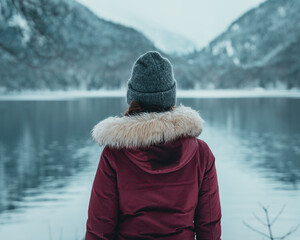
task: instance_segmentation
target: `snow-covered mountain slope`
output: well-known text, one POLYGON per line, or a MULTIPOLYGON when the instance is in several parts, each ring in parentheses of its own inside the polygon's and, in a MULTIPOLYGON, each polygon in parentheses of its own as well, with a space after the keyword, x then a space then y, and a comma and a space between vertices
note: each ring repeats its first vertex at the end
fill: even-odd
POLYGON ((198 49, 197 44, 185 37, 177 33, 168 30, 164 28, 160 28, 152 25, 145 22, 141 23, 143 24, 135 24, 139 27, 137 29, 145 34, 146 37, 152 41, 157 48, 168 54, 182 55, 187 54, 193 52, 197 49, 198 49))
POLYGON ((221 34, 215 39, 205 48, 198 52, 188 56, 187 61, 191 63, 194 74, 199 76, 199 82, 195 85, 208 88, 237 88, 254 87, 277 88, 300 88, 300 0, 268 0, 257 7, 247 12, 231 24, 226 31, 221 34))
MULTIPOLYGON (((130 70, 133 62, 139 55, 149 50, 156 50, 155 46, 141 33, 131 28, 100 19, 89 10, 77 2, 70 0, 64 0, 60 1, 54 0, 47 1, 49 6, 41 21, 33 24, 15 9, 10 0, 0 0, 0 89, 22 90, 27 89, 93 89, 102 87, 115 88, 125 84, 130 75, 130 70), (54 5, 60 2, 64 5, 54 5)), ((25 11, 35 11, 30 4, 35 1, 24 0, 25 11)))

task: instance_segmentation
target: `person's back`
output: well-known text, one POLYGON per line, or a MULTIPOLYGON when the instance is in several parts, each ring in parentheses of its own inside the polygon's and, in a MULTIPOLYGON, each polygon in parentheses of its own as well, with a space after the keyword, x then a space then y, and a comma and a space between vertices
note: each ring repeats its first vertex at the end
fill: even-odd
MULTIPOLYGON (((221 236, 221 210, 214 156, 205 142, 196 138, 202 131, 203 121, 197 111, 182 105, 175 107, 173 98, 169 106, 155 103, 154 106, 160 106, 168 111, 130 112, 122 117, 110 117, 98 123, 93 129, 92 137, 100 144, 105 146, 102 153, 92 189, 87 222, 86 240, 107 239, 123 240, 138 239, 171 239, 190 240, 195 239, 195 233, 197 239, 219 240, 221 236)), ((128 93, 127 100, 134 111, 133 104, 142 104, 140 99, 128 99, 128 93)), ((159 54, 151 52, 150 54, 159 54)))

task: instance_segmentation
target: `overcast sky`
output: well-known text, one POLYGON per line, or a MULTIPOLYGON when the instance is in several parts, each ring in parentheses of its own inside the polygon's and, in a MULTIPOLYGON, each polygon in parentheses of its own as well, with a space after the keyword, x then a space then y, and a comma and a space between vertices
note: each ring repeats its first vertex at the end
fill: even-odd
POLYGON ((135 27, 142 31, 147 31, 147 25, 157 28, 165 29, 182 35, 196 43, 198 47, 202 47, 227 28, 229 24, 251 8, 255 7, 265 0, 147 0, 77 0, 87 6, 99 16, 116 22, 135 27))

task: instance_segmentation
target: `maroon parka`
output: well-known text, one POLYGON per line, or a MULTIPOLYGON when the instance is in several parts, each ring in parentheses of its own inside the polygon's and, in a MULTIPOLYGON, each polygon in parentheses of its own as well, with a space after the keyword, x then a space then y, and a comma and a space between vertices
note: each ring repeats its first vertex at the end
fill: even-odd
POLYGON ((111 117, 100 122, 93 128, 93 138, 101 145, 105 145, 103 152, 102 152, 92 188, 89 206, 86 233, 86 240, 124 240, 139 239, 190 240, 196 239, 215 240, 221 240, 221 210, 218 185, 214 155, 206 143, 196 137, 201 133, 203 122, 197 111, 181 105, 171 111, 159 113, 143 113, 138 115, 118 117, 111 117))

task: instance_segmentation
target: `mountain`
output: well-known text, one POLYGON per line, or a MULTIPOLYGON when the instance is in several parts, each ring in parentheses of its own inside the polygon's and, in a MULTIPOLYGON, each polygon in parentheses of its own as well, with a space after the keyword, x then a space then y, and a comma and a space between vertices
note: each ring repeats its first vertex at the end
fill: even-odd
MULTIPOLYGON (((231 24, 226 31, 221 34, 216 38, 207 46, 201 50, 186 56, 185 60, 190 64, 188 74, 200 80, 193 84, 190 81, 189 87, 214 88, 251 88, 255 87, 272 88, 300 88, 300 0, 268 0, 257 7, 247 12, 231 24)), ((183 66, 178 69, 178 76, 189 78, 183 66)))
POLYGON ((178 55, 178 56, 186 54, 192 52, 198 48, 196 44, 191 40, 181 35, 165 29, 153 28, 148 27, 147 32, 148 33, 144 33, 148 38, 152 40, 156 47, 163 51, 163 52, 167 53, 171 55, 178 55))
POLYGON ((39 1, 20 0, 17 6, 12 5, 10 0, 0 0, 0 89, 9 90, 40 89, 94 89, 103 87, 114 88, 124 85, 129 77, 132 64, 137 57, 148 50, 157 50, 152 42, 139 32, 131 28, 100 19, 89 10, 77 2, 65 0, 61 1, 55 0, 47 1, 48 6, 36 5, 39 1), (39 16, 39 11, 43 11, 43 15, 39 16))
MULTIPOLYGON (((75 89, 86 90, 104 88, 110 89, 124 87, 129 77, 132 65, 138 56, 150 50, 157 50, 157 46, 140 32, 132 28, 101 19, 85 7, 73 0, 51 0, 47 1, 37 0, 0 0, 0 92, 14 90, 39 89, 62 90, 75 89)), ((161 53, 170 59, 174 66, 174 72, 178 83, 178 87, 183 89, 200 88, 204 89, 225 88, 233 88, 237 89, 258 87, 287 89, 300 88, 300 0, 268 0, 247 12, 235 21, 222 33, 201 50, 195 50, 191 53, 184 55, 161 53)))
POLYGON ((198 48, 196 44, 191 40, 182 35, 169 30, 161 26, 157 26, 157 25, 136 16, 126 16, 125 20, 122 21, 122 25, 124 21, 125 22, 136 29, 141 32, 149 39, 153 42, 156 47, 165 53, 172 55, 172 54, 176 55, 180 55, 187 54, 193 51, 198 48))

